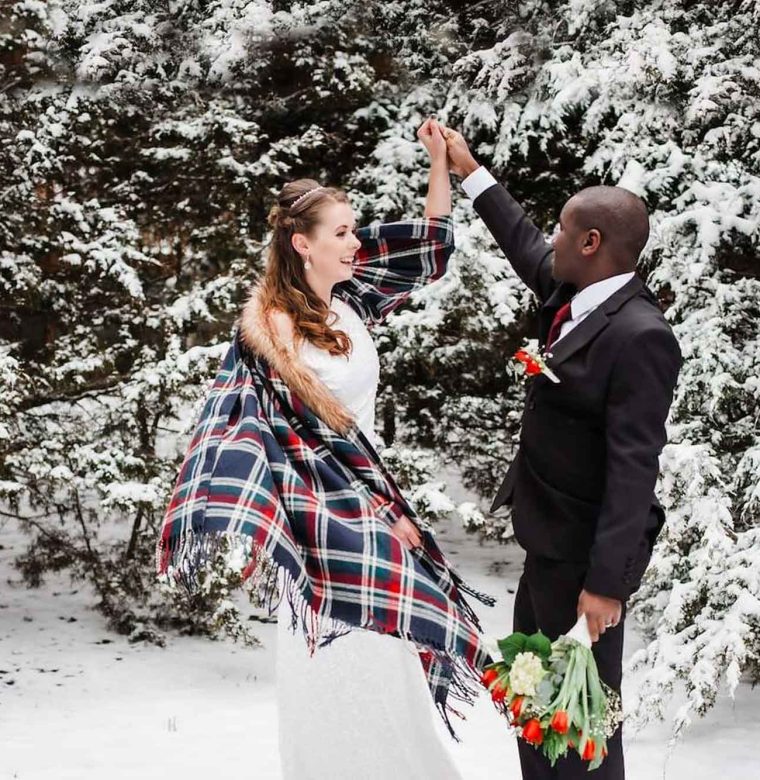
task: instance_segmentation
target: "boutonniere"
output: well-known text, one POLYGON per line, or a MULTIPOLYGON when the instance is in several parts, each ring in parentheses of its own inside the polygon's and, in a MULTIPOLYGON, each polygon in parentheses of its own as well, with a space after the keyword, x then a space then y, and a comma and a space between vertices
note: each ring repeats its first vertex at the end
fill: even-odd
POLYGON ((553 383, 560 383, 559 379, 547 365, 545 361, 545 354, 537 348, 537 340, 532 340, 524 347, 516 351, 513 358, 524 366, 524 373, 529 376, 533 376, 539 374, 543 374, 549 378, 553 383))

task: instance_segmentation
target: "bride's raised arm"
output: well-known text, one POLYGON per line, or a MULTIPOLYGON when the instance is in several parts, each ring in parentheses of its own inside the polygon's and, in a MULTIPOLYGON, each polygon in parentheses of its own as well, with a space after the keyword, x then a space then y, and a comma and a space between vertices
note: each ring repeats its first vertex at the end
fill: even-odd
POLYGON ((439 124, 431 117, 420 126, 416 135, 430 155, 430 177, 424 216, 384 223, 376 223, 360 228, 355 232, 362 244, 356 254, 352 278, 333 286, 333 294, 348 303, 369 327, 381 323, 416 290, 438 279, 445 274, 449 257, 454 249, 454 228, 451 216, 451 201, 446 142, 439 124))
POLYGON ((417 132, 417 137, 426 149, 430 157, 430 167, 428 189, 424 214, 425 217, 450 215, 451 211, 451 197, 449 171, 447 157, 447 145, 443 133, 443 129, 434 117, 429 117, 420 127, 417 132))

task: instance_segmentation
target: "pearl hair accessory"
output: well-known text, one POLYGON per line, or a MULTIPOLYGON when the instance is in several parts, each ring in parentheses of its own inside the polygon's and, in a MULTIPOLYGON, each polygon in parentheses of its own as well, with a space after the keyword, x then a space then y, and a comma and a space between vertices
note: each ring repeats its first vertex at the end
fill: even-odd
POLYGON ((298 203, 306 197, 313 192, 325 188, 321 185, 318 186, 304 193, 295 200, 289 207, 289 209, 293 209, 298 203))

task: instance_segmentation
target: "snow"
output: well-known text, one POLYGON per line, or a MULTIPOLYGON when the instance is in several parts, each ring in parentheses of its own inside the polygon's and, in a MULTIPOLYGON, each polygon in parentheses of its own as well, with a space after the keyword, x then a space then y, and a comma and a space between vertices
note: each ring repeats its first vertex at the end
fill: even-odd
MULTIPOLYGON (((0 638, 0 732, 4 735, 0 758, 0 780, 128 780, 157 780, 176 770, 189 780, 211 776, 276 780, 280 777, 274 668, 276 624, 256 621, 255 630, 264 647, 248 649, 231 642, 170 635, 165 648, 128 641, 106 629, 105 619, 92 609, 93 596, 89 586, 69 583, 66 574, 50 574, 39 590, 27 590, 10 564, 27 539, 14 520, 5 519, 0 554, 0 574, 7 583, 0 604, 2 627, 0 638)), ((755 737, 760 724, 759 701, 748 685, 740 683, 734 700, 721 691, 715 706, 704 719, 697 719, 669 755, 670 725, 656 724, 626 738, 627 774, 630 780, 647 780, 662 776, 667 780, 754 777, 760 758, 760 746, 755 737)), ((487 635, 502 636, 510 630, 512 605, 522 557, 517 546, 478 541, 450 523, 437 526, 438 542, 469 583, 497 597, 494 609, 475 603, 487 635)), ((440 734, 466 780, 519 776, 516 745, 487 698, 482 695, 473 709, 462 707, 468 720, 454 722, 462 743, 453 743, 440 723, 440 734)), ((476 503, 474 497, 459 487, 451 468, 442 474, 455 501, 476 503)), ((628 622, 626 657, 644 645, 628 622)), ((624 683, 624 699, 636 688, 636 676, 628 675, 624 683)), ((245 604, 243 609, 261 620, 263 616, 245 604)), ((674 701, 670 719, 679 706, 674 701)))

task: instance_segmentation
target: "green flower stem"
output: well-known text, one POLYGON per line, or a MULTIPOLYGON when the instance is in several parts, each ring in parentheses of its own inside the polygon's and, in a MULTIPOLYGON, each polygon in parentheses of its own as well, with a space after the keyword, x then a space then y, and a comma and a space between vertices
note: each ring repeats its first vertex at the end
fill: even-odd
POLYGON ((584 672, 581 691, 583 714, 583 733, 581 745, 579 745, 579 752, 583 753, 583 749, 590 735, 589 732, 588 693, 587 680, 587 671, 588 665, 587 663, 584 672))
POLYGON ((554 699, 550 702, 541 714, 542 718, 558 709, 567 710, 570 699, 571 686, 574 676, 576 661, 576 655, 570 651, 569 656, 568 664, 562 684, 554 699))

